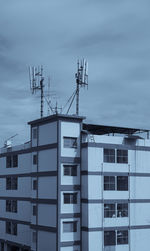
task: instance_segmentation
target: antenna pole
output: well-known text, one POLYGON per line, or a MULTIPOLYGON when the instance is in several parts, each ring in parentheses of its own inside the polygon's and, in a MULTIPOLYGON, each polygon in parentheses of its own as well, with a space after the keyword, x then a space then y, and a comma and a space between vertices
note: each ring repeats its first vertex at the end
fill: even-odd
POLYGON ((29 74, 30 84, 30 88, 32 92, 33 95, 34 93, 35 95, 36 91, 40 90, 41 92, 41 112, 40 110, 41 118, 43 117, 44 98, 44 80, 43 73, 43 69, 42 65, 40 69, 40 67, 35 68, 37 67, 29 67, 29 74))
POLYGON ((78 59, 77 68, 77 73, 75 74, 76 82, 76 114, 78 117, 79 113, 79 93, 80 87, 84 87, 87 86, 88 88, 88 78, 87 67, 87 63, 84 59, 80 61, 80 64, 78 59))
POLYGON ((44 79, 42 78, 40 81, 41 97, 41 118, 43 117, 43 113, 44 99, 44 89, 43 91, 44 87, 44 84, 43 83, 44 79))
POLYGON ((76 96, 76 115, 79 115, 79 84, 77 83, 76 96))

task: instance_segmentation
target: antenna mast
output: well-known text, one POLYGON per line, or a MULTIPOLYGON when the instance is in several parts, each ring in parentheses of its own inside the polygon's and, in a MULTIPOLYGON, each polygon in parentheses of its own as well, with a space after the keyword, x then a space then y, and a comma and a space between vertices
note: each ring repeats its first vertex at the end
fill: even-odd
POLYGON ((84 59, 79 62, 79 61, 78 59, 77 68, 77 73, 75 74, 76 82, 76 115, 79 115, 79 93, 80 87, 84 87, 87 86, 88 88, 88 65, 87 61, 84 60, 84 59))
POLYGON ((33 95, 34 93, 35 95, 36 91, 40 90, 41 92, 41 108, 40 115, 41 113, 41 118, 43 117, 43 113, 44 99, 44 83, 43 70, 43 66, 39 67, 38 65, 38 68, 34 67, 29 67, 29 74, 30 84, 30 88, 32 92, 33 95))

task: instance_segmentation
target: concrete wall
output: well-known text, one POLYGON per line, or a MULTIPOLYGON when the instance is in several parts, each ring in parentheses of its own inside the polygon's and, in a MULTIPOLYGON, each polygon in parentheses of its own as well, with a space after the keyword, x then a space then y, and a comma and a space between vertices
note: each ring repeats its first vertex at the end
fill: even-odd
POLYGON ((79 157, 80 155, 80 125, 79 123, 67 122, 61 122, 61 156, 74 157, 79 157), (76 148, 64 148, 63 143, 63 137, 77 137, 77 143, 78 147, 76 148))
POLYGON ((53 250, 51 251, 56 251, 56 235, 55 233, 51 233, 43 231, 39 231, 38 234, 38 251, 48 251, 53 250))
POLYGON ((39 126, 39 145, 43 145, 55 143, 57 142, 57 122, 52 122, 50 123, 49 123, 42 125, 39 126))

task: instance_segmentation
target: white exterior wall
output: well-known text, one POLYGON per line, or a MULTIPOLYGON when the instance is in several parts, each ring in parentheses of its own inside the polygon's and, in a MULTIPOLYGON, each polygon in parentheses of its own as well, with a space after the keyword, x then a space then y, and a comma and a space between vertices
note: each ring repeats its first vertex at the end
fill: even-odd
POLYGON ((74 157, 79 157, 80 155, 80 125, 79 123, 67 122, 61 122, 61 156, 74 157), (64 148, 63 143, 63 137, 77 137, 77 143, 78 147, 76 148, 64 148))
POLYGON ((131 236, 131 250, 142 251, 140 250, 145 251, 149 251, 149 243, 150 233, 150 229, 140 229, 135 230, 131 230, 130 234, 131 236))
MULTIPOLYGON (((128 150, 128 164, 108 163, 103 163, 103 147, 94 147, 94 142, 92 147, 86 147, 82 149, 82 171, 92 172, 87 175, 82 175, 82 198, 90 200, 114 200, 127 201, 128 199, 137 200, 142 200, 144 201, 129 203, 129 217, 104 218, 104 208, 102 203, 82 203, 82 226, 96 230, 88 232, 82 231, 82 246, 83 250, 95 251, 96 250, 103 250, 103 235, 102 231, 98 232, 96 228, 101 227, 114 229, 117 227, 122 227, 135 226, 143 228, 143 226, 150 226, 150 202, 144 200, 150 200, 149 186, 150 182, 150 177, 146 175, 150 173, 150 168, 148 163, 150 162, 150 151, 136 150, 128 150), (120 176, 130 172, 134 174, 128 178, 129 187, 129 191, 103 191, 103 177, 100 172, 110 173, 110 176, 113 176, 113 172, 120 176), (95 175, 94 172, 98 172, 95 175), (139 176, 135 175, 139 173, 139 176)), ((148 237, 150 230, 148 229, 135 229, 129 231, 129 245, 118 245, 110 247, 104 247, 104 251, 128 251, 130 246, 130 251, 137 251, 142 250, 147 251, 149 250, 148 237)), ((95 142, 98 143, 109 143, 104 147, 110 149, 109 144, 118 144, 118 146, 124 142, 122 137, 106 136, 94 136, 95 142)), ((137 142, 137 145, 150 146, 150 140, 142 140, 137 142)), ((117 147, 113 148, 117 150, 117 147)))

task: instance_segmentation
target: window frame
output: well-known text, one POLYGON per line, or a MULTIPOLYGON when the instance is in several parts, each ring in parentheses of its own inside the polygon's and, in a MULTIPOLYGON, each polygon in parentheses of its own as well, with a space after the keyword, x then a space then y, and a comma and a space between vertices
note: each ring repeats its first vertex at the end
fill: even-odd
POLYGON ((115 203, 105 203, 104 206, 104 218, 116 218, 116 207, 115 203), (113 206, 113 209, 108 207, 111 206, 109 207, 113 206))
POLYGON ((18 204, 17 200, 12 200, 8 199, 7 201, 6 199, 6 206, 5 210, 6 212, 17 213, 18 209, 18 204))
POLYGON ((68 233, 77 232, 77 221, 63 221, 63 233, 68 233), (67 227, 70 223, 70 231, 69 229, 65 229, 64 226, 66 225, 67 227))
POLYGON ((103 162, 108 163, 115 163, 115 149, 104 148, 103 151, 103 162))
POLYGON ((65 136, 63 138, 63 147, 65 148, 69 148, 70 149, 71 148, 76 149, 78 144, 77 139, 79 138, 75 137, 71 137, 65 136))
POLYGON ((117 163, 122 164, 128 164, 128 150, 122 149, 116 149, 116 151, 117 163))
POLYGON ((112 230, 108 231, 104 231, 104 246, 116 246, 116 231, 115 230, 112 230), (112 235, 112 237, 110 237, 110 232, 112 235))
POLYGON ((63 193, 63 200, 64 204, 77 204, 78 197, 77 199, 77 197, 78 193, 76 192, 74 193, 63 193), (66 199, 65 197, 66 195, 66 199))
POLYGON ((103 189, 106 191, 115 191, 116 189, 116 181, 115 176, 104 176, 104 185, 103 189), (113 182, 112 180, 113 177, 113 182), (109 181, 106 181, 107 180, 109 181))
POLYGON ((33 158, 32 163, 33 165, 37 165, 38 163, 38 155, 37 154, 33 154, 33 158))
POLYGON ((15 222, 10 221, 6 221, 5 226, 6 234, 9 234, 17 236, 17 223, 15 222))
POLYGON ((77 176, 77 165, 71 165, 67 164, 69 165, 65 164, 63 166, 63 175, 66 176, 73 176, 73 177, 77 176), (67 172, 68 170, 68 174, 66 174, 67 172))
POLYGON ((12 154, 14 155, 10 155, 6 156, 6 168, 17 168, 18 166, 18 155, 16 154, 12 154))
POLYGON ((6 190, 18 190, 18 177, 14 176, 8 176, 10 177, 6 177, 6 190))
POLYGON ((113 163, 120 164, 128 164, 128 151, 127 149, 111 148, 103 148, 103 162, 106 163, 111 163, 115 164, 113 163))
POLYGON ((33 140, 37 140, 38 136, 37 128, 35 127, 36 128, 32 128, 32 138, 33 140))
POLYGON ((32 190, 35 190, 33 191, 37 190, 37 185, 38 185, 37 183, 37 179, 33 179, 32 182, 32 190))
POLYGON ((117 230, 117 237, 116 235, 117 239, 116 237, 117 241, 117 245, 128 245, 128 230, 117 230), (122 237, 120 234, 122 233, 122 237), (121 239, 121 243, 120 241, 121 239), (120 235, 120 238, 119 236, 120 235))
POLYGON ((128 175, 124 175, 110 176, 104 175, 103 178, 103 190, 106 191, 129 191, 129 177, 128 175), (113 182, 109 180, 111 179, 109 178, 112 178, 113 176, 113 182), (124 185, 121 180, 123 180, 124 178, 124 185), (108 181, 105 180, 109 179, 108 180, 108 181))
POLYGON ((118 175, 117 177, 116 175, 116 179, 117 191, 128 191, 128 176, 122 176, 118 175), (124 179, 124 183, 123 181, 124 179))

